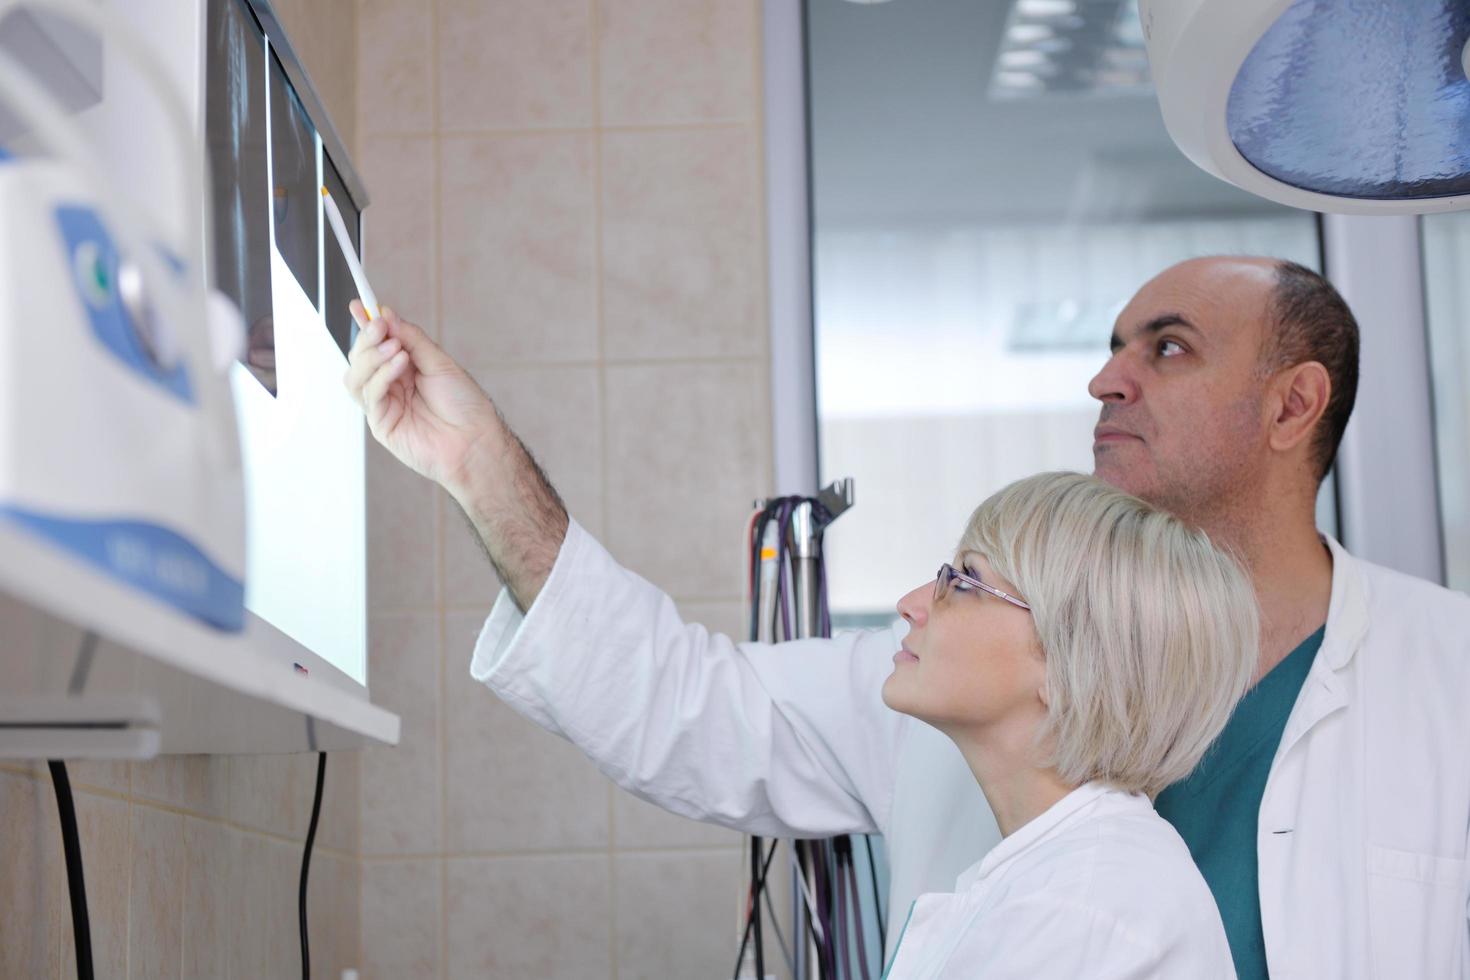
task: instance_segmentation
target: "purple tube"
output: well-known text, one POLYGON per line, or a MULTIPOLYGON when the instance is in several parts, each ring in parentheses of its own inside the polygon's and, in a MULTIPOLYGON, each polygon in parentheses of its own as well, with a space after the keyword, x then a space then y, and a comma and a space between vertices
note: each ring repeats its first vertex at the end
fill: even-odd
POLYGON ((829 913, 826 874, 826 841, 812 841, 809 845, 811 880, 816 899, 817 919, 822 928, 822 934, 818 942, 819 958, 824 976, 831 976, 833 970, 831 917, 829 913))

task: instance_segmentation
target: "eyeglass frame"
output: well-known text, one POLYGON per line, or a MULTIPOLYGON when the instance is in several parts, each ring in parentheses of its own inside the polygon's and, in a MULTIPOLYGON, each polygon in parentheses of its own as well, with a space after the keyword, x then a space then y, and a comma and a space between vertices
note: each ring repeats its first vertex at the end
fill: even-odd
POLYGON ((985 583, 977 576, 973 576, 944 562, 936 574, 933 601, 937 603, 953 589, 953 581, 957 579, 984 592, 1029 612, 1031 608, 1027 602, 1020 598, 1009 594, 985 583))

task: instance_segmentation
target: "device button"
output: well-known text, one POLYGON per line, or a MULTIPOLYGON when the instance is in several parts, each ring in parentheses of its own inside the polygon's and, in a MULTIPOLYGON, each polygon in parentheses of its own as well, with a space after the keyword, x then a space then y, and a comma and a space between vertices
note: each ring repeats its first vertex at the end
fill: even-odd
POLYGON ((99 311, 107 308, 113 302, 114 276, 101 246, 94 240, 88 239, 78 244, 73 254, 73 268, 79 290, 88 304, 99 311))
POLYGON ((149 298, 143 275, 137 265, 130 261, 123 261, 118 270, 117 285, 122 307, 134 335, 150 360, 162 370, 171 370, 178 364, 179 352, 168 329, 161 323, 149 298))

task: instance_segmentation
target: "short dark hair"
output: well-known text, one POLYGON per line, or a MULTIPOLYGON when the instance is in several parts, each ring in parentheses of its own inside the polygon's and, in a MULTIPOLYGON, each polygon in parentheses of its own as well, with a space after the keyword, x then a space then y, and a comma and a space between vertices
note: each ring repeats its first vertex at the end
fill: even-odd
POLYGON ((1318 479, 1324 479, 1332 465, 1355 403, 1359 368, 1359 329, 1354 315, 1335 287, 1319 273, 1294 262, 1282 260, 1275 267, 1276 284, 1269 299, 1270 329, 1262 347, 1262 366, 1269 372, 1313 361, 1322 364, 1329 376, 1331 388, 1328 405, 1314 435, 1313 447, 1318 479))

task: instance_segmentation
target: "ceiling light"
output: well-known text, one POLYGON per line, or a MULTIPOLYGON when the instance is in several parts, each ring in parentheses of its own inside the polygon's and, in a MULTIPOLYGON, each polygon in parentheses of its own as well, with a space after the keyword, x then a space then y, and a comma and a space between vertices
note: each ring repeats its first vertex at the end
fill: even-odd
POLYGON ((1050 61, 1044 53, 1031 49, 1017 49, 1003 52, 1000 57, 1001 66, 1005 69, 1033 69, 1048 65, 1050 61))
POLYGON ((1041 79, 1033 73, 1016 71, 999 71, 995 76, 996 83, 1006 88, 1021 89, 1032 89, 1041 87, 1043 83, 1041 79))
POLYGON ((1043 18, 1060 17, 1075 14, 1078 9, 1074 0, 1016 0, 1015 10, 1018 14, 1030 18, 1043 18))
POLYGON ((1054 34, 1053 28, 1045 24, 1033 23, 1013 23, 1006 32, 1007 41, 1020 45, 1031 44, 1035 42, 1052 38, 1054 34))

